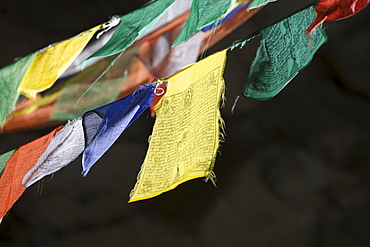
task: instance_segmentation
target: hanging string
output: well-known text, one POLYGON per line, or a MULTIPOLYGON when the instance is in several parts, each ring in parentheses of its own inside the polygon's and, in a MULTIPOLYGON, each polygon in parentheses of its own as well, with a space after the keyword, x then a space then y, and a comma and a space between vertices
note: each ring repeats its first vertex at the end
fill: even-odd
POLYGON ((73 108, 76 108, 80 101, 88 92, 106 73, 111 69, 122 55, 123 55, 124 51, 122 51, 117 56, 105 69, 89 86, 86 90, 79 98, 76 103, 75 103, 73 108))
POLYGON ((231 109, 231 113, 234 114, 234 111, 237 103, 240 97, 240 95, 238 95, 235 100, 233 105, 231 109))
POLYGON ((206 50, 208 49, 210 42, 213 36, 216 32, 219 27, 220 29, 220 27, 219 23, 220 24, 222 20, 222 18, 221 18, 215 22, 215 27, 212 28, 212 31, 210 35, 207 39, 205 46, 203 48, 202 52, 200 56, 200 60, 204 58, 205 58, 206 54, 206 50))

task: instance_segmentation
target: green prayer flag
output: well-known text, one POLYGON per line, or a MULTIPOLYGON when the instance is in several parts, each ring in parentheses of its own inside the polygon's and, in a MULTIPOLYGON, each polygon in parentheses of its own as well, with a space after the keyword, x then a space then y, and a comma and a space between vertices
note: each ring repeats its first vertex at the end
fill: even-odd
POLYGON ((151 27, 164 13, 167 9, 175 0, 158 0, 150 3, 144 6, 143 7, 125 15, 120 18, 121 20, 119 25, 109 41, 101 48, 88 58, 85 62, 86 63, 91 59, 95 57, 104 57, 112 55, 125 50, 129 46, 141 35, 151 27))
POLYGON ((315 17, 314 7, 311 6, 279 22, 265 28, 259 32, 262 36, 255 59, 252 63, 248 77, 245 85, 244 92, 244 97, 260 100, 267 100, 273 97, 283 89, 298 73, 301 70, 309 64, 317 50, 328 40, 324 30, 320 25, 311 36, 306 35, 304 31, 314 21, 315 17))
POLYGON ((194 34, 201 29, 206 26, 210 24, 220 20, 221 18, 227 11, 235 1, 231 0, 193 0, 189 17, 183 28, 174 42, 172 46, 174 46, 187 40, 194 34))
POLYGON ((7 66, 0 69, 0 126, 3 124, 8 114, 14 109, 16 104, 19 97, 17 90, 22 79, 25 73, 36 55, 36 53, 22 58, 15 61, 11 64, 7 66))
POLYGON ((258 8, 266 5, 271 2, 275 2, 277 0, 252 0, 252 2, 251 3, 247 9, 247 11, 251 9, 258 8))
POLYGON ((0 178, 5 168, 7 162, 12 155, 15 151, 15 149, 10 151, 9 151, 6 153, 0 155, 0 178))

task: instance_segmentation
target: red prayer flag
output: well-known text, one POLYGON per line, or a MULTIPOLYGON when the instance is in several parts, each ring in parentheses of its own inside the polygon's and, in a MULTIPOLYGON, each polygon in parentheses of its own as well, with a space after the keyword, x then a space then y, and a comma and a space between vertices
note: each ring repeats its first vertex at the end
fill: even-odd
POLYGON ((314 21, 308 28, 305 32, 309 35, 311 35, 314 29, 325 21, 334 21, 344 19, 349 17, 357 13, 363 9, 367 6, 370 0, 319 0, 317 5, 315 9, 316 13, 316 17, 314 21))

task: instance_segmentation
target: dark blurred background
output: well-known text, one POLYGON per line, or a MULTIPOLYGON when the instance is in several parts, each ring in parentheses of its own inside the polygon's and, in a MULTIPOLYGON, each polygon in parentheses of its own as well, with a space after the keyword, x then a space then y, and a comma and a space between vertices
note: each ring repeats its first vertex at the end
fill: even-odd
MULTIPOLYGON (((81 177, 81 157, 42 183, 36 184, 27 190, 0 225, 0 246, 215 246, 289 247, 324 246, 370 246, 370 84, 369 80, 370 62, 370 7, 356 15, 343 21, 326 23, 329 42, 320 49, 309 66, 305 69, 274 99, 262 102, 240 98, 234 113, 231 115, 231 107, 236 96, 240 94, 251 63, 255 55, 258 40, 254 40, 242 49, 229 52, 225 73, 227 103, 222 113, 226 123, 226 140, 216 161, 217 189, 200 179, 190 181, 167 193, 149 200, 128 204, 128 194, 134 185, 146 152, 148 139, 154 122, 146 113, 133 124, 93 168, 86 178, 81 177)), ((146 1, 103 0, 42 0, 36 1, 14 0, 0 0, 0 67, 9 64, 15 57, 24 56, 57 41, 64 39, 105 21, 115 14, 126 14, 146 1)), ((295 0, 280 0, 270 4, 239 28, 210 50, 207 55, 226 47, 236 40, 241 39, 259 28, 278 20, 307 5, 311 1, 295 0)), ((49 132, 51 128, 42 130, 0 135, 0 153, 16 148, 49 132)))

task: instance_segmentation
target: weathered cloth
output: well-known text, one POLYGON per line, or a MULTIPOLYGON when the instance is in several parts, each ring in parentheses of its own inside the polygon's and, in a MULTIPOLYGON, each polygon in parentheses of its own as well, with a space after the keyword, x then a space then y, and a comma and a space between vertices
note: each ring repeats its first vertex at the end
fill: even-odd
POLYGON ((29 170, 22 180, 22 184, 26 187, 30 186, 41 179, 46 176, 54 173, 66 166, 73 161, 83 152, 85 144, 81 117, 67 123, 60 131, 56 132, 47 148, 37 161, 35 165, 29 170))
POLYGON ((152 102, 153 98, 153 92, 156 85, 154 84, 146 84, 139 87, 133 94, 104 106, 88 112, 83 115, 83 125, 85 136, 85 148, 82 161, 83 170, 82 174, 86 176, 90 169, 101 156, 109 149, 122 133, 126 129, 147 109, 152 102))
POLYGON ((149 147, 136 184, 130 195, 130 202, 150 198, 172 189, 186 181, 201 177, 211 177, 217 151, 219 146, 220 124, 221 119, 219 109, 221 97, 224 89, 223 73, 226 56, 226 49, 208 57, 192 65, 167 79, 168 83, 166 93, 155 108, 157 117, 149 143, 149 147))
POLYGON ((16 61, 9 65, 5 67, 0 69, 0 89, 1 87, 0 94, 0 126, 3 124, 8 114, 14 109, 16 104, 19 97, 17 90, 21 81, 29 66, 32 62, 36 55, 34 53, 16 61))
POLYGON ((311 6, 291 16, 261 30, 262 39, 258 48, 256 56, 251 66, 244 90, 244 97, 260 100, 267 100, 273 97, 281 91, 298 73, 301 70, 309 64, 317 50, 328 40, 324 30, 321 26, 310 36, 306 35, 304 31, 311 24, 315 17, 314 7, 311 6))
POLYGON ((34 99, 36 98, 37 93, 41 92, 51 87, 54 83, 68 68, 78 56, 95 33, 100 27, 95 27, 91 29, 81 33, 69 39, 54 45, 38 53, 33 60, 25 74, 19 86, 18 91, 19 93, 24 95, 29 98, 34 99))
POLYGON ((1 155, 0 156, 0 178, 3 172, 7 162, 11 156, 15 151, 15 148, 14 150, 8 151, 8 152, 1 155))
POLYGON ((21 147, 15 151, 7 162, 4 170, 0 180, 0 218, 1 220, 4 216, 10 209, 13 205, 20 197, 26 189, 22 184, 22 180, 25 175, 32 167, 36 163, 38 159, 43 153, 49 145, 50 142, 56 131, 60 130, 60 126, 48 134, 29 143, 21 147))

